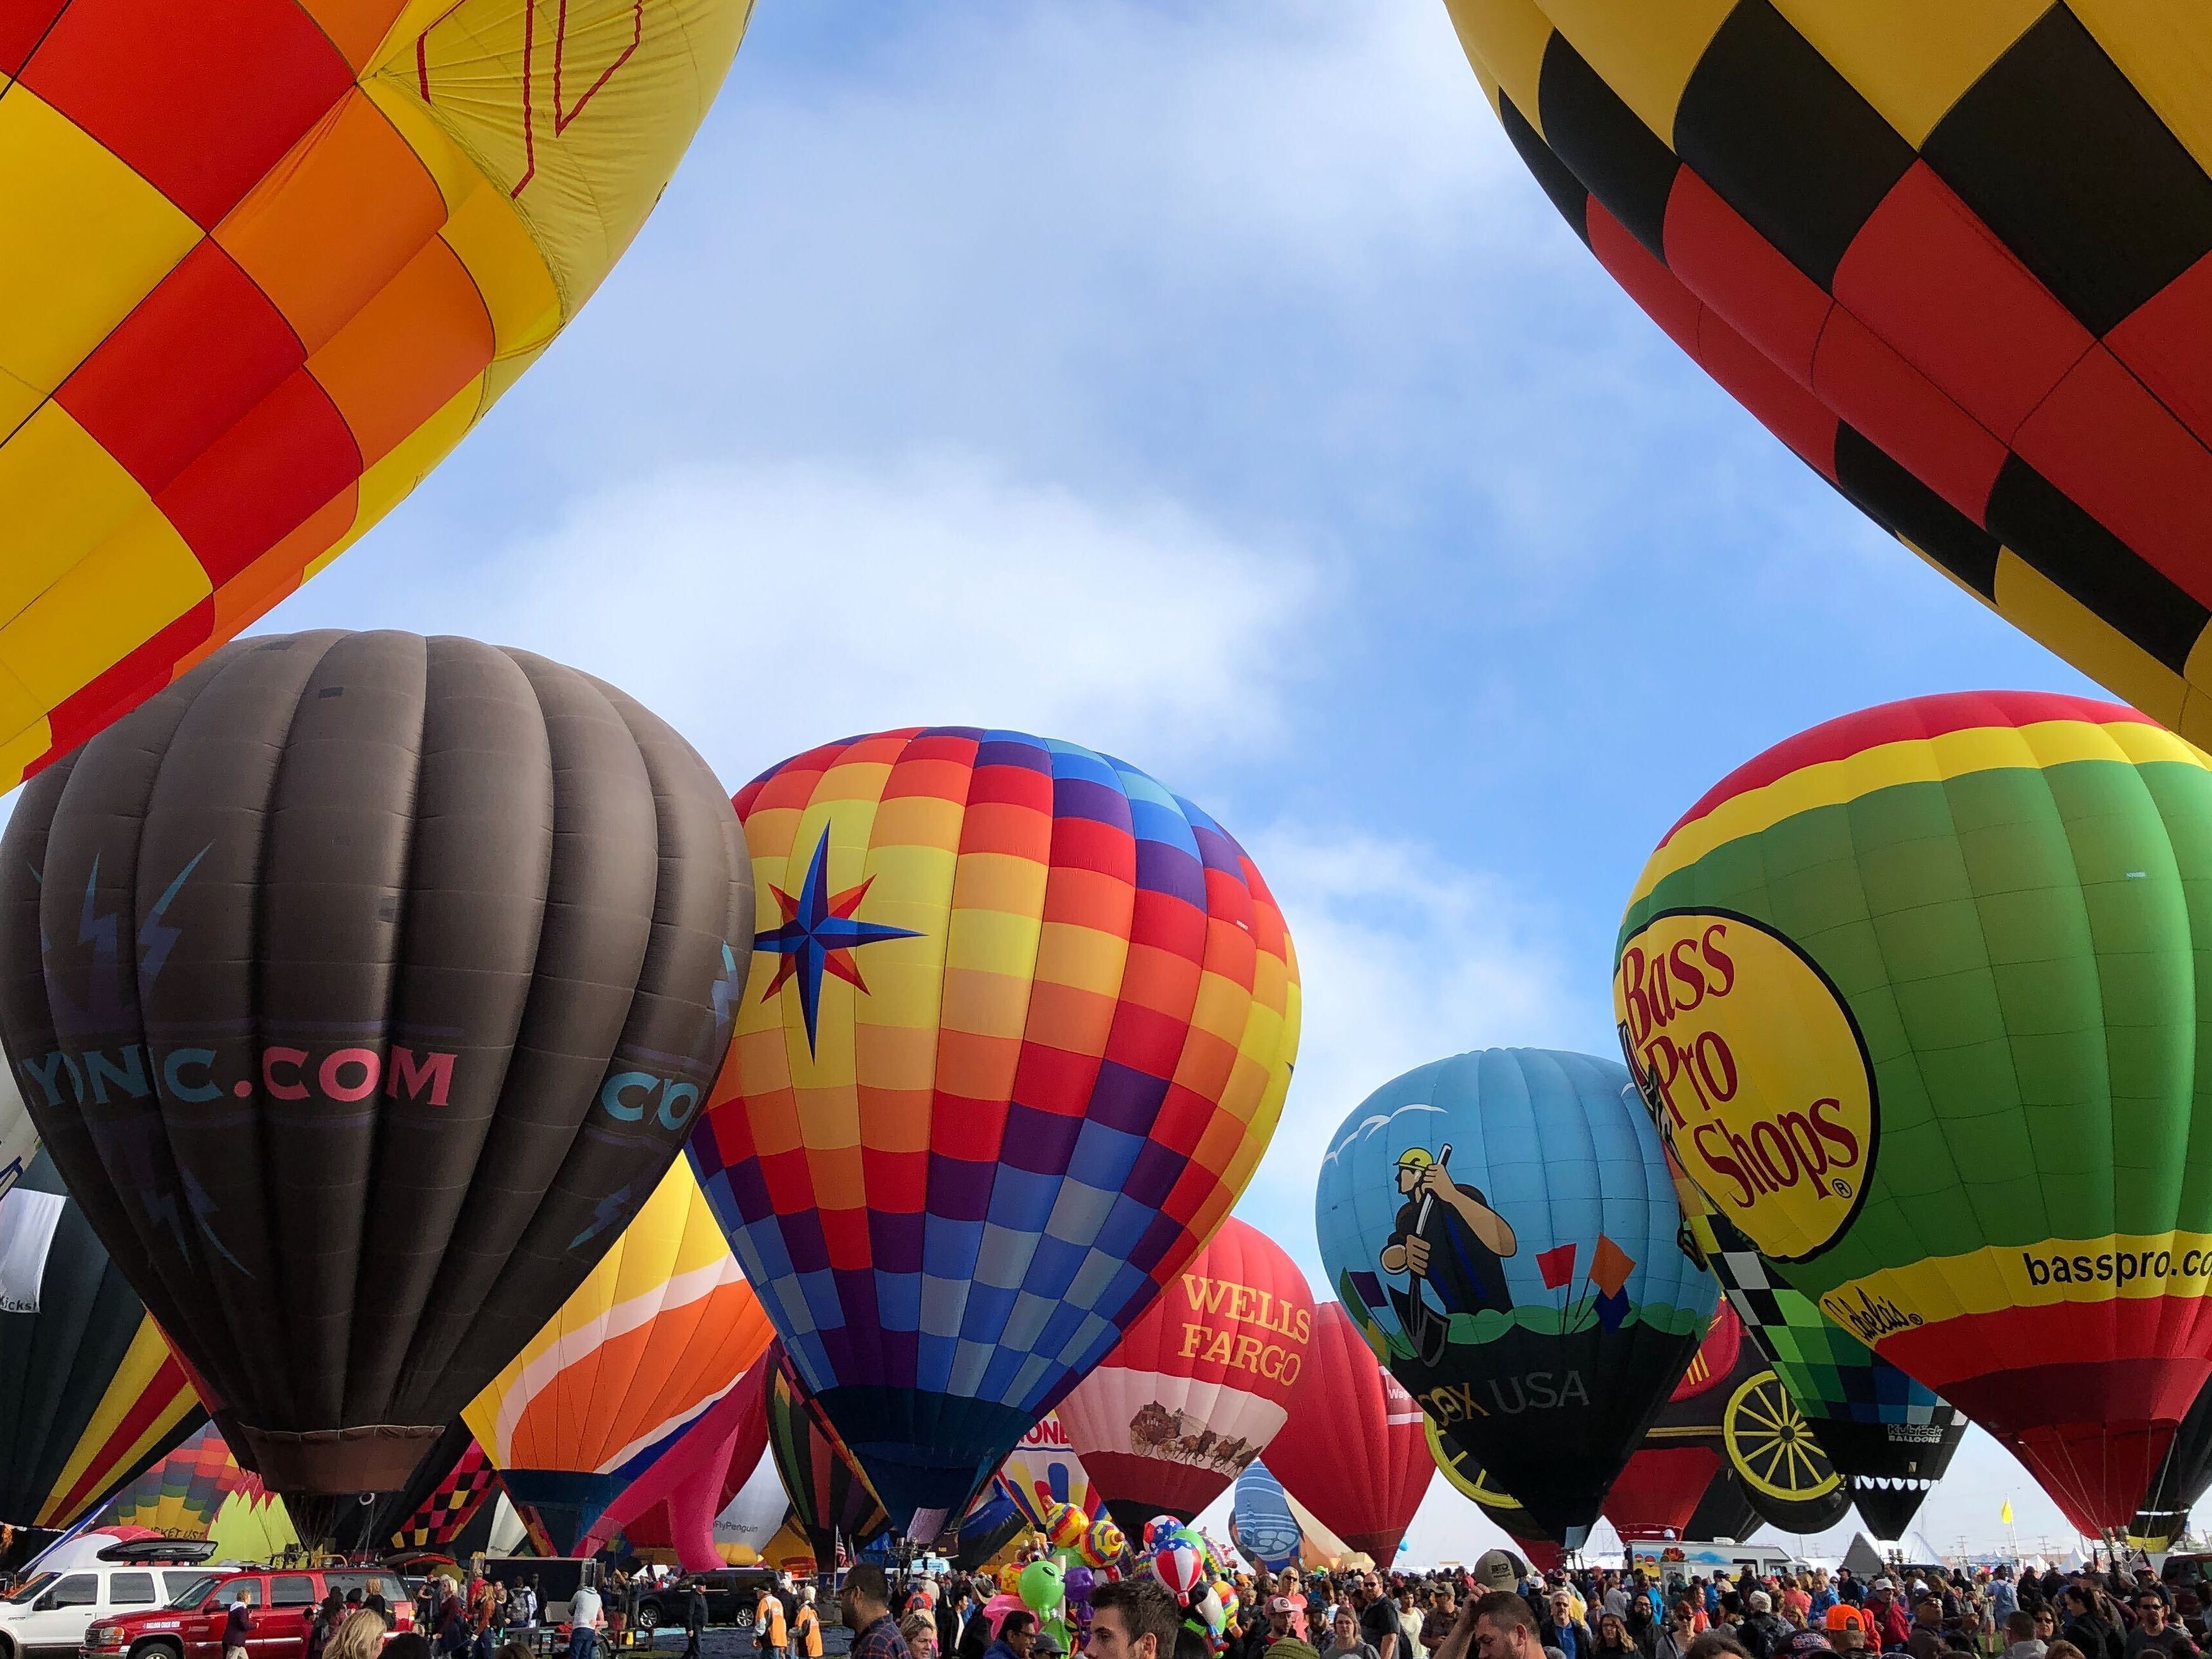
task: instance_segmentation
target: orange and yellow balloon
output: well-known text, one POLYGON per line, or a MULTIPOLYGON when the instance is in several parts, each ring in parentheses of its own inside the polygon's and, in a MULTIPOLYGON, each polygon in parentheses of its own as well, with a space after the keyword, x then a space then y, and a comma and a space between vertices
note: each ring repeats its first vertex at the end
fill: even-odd
POLYGON ((413 488, 571 319, 639 229, 714 96, 745 28, 750 0, 26 0, 0 5, 0 788, 76 744, 223 643, 345 549, 413 488))
POLYGON ((678 1161, 615 1245, 557 1314, 463 1413, 469 1426, 501 1474, 513 1499, 556 1551, 569 1552, 613 1498, 726 1392, 767 1348, 772 1332, 766 1313, 742 1275, 687 1164, 678 1161))

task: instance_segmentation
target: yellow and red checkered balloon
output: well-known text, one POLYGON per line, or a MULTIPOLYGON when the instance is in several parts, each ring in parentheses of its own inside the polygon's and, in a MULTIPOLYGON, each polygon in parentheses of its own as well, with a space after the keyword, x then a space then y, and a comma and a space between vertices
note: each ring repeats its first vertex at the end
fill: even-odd
POLYGON ((641 227, 728 70, 748 18, 750 0, 10 0, 0 8, 0 788, 69 749, 201 659, 349 546, 428 473, 573 317, 641 227))

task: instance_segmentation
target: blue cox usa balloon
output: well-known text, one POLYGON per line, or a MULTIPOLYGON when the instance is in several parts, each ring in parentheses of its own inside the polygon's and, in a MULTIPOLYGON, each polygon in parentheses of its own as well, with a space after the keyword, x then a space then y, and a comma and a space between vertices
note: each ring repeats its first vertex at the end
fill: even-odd
POLYGON ((1717 1304, 1717 1286, 1680 1244, 1682 1218, 1656 1132, 1620 1062, 1570 1053, 1494 1048, 1431 1063, 1383 1085, 1352 1112, 1322 1159, 1316 1212, 1322 1256, 1334 1288, 1375 1352, 1436 1421, 1465 1445, 1552 1536, 1578 1546, 1607 1491, 1695 1351, 1717 1304))

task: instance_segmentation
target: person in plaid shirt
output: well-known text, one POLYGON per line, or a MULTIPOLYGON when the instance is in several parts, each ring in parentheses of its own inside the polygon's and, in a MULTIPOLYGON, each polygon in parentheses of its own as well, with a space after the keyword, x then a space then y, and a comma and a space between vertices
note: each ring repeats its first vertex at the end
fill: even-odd
POLYGON ((864 1561, 850 1568, 838 1593, 842 1621, 855 1635, 850 1659, 913 1659, 910 1650, 890 1612, 888 1580, 881 1566, 864 1561))

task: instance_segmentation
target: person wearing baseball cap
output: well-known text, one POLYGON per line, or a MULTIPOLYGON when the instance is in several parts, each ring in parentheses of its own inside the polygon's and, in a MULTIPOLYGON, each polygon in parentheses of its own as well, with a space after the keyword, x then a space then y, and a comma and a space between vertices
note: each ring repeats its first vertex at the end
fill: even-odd
POLYGON ((1867 1648, 1869 1638, 1868 1621, 1860 1609, 1845 1603, 1839 1603, 1827 1609, 1825 1618, 1825 1631, 1832 1650, 1846 1654, 1863 1651, 1867 1648))
POLYGON ((1472 1575, 1477 1590, 1511 1590, 1516 1589, 1528 1571, 1526 1564, 1510 1550, 1492 1549, 1481 1555, 1474 1564, 1472 1575))

